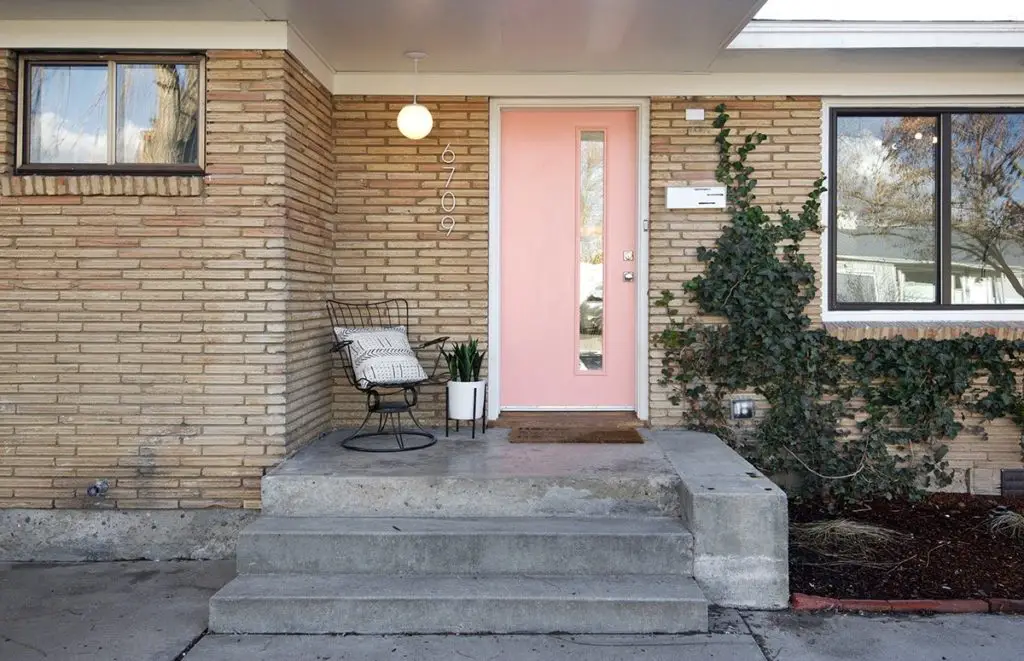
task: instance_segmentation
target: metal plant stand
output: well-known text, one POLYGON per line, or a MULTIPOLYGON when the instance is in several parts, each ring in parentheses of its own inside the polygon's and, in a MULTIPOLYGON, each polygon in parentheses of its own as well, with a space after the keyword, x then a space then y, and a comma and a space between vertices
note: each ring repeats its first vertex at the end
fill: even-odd
MULTIPOLYGON (((422 449, 434 445, 437 440, 435 435, 420 424, 414 413, 419 397, 419 389, 424 385, 440 383, 438 376, 442 349, 448 337, 439 337, 413 347, 417 354, 431 347, 437 347, 437 355, 434 359, 433 368, 426 379, 413 382, 399 383, 372 383, 357 378, 348 349, 351 341, 337 341, 337 336, 331 351, 338 352, 348 382, 366 396, 366 415, 358 428, 340 443, 344 449, 365 452, 398 452, 422 449), (396 445, 392 447, 361 443, 365 439, 376 439, 393 438, 396 445), (409 422, 403 422, 403 416, 408 416, 409 422)), ((401 298, 369 303, 344 303, 329 299, 327 305, 333 333, 335 328, 357 328, 380 329, 402 326, 408 329, 409 313, 408 302, 401 298)))
MULTIPOLYGON (((485 435, 487 427, 487 417, 488 411, 487 407, 488 389, 488 385, 485 381, 483 388, 483 413, 480 418, 482 428, 481 433, 485 435)), ((445 408, 446 416, 445 437, 448 438, 450 431, 450 423, 453 419, 450 416, 450 406, 448 390, 446 386, 445 391, 445 408)), ((472 425, 471 438, 475 439, 477 424, 477 417, 471 420, 472 425)), ((475 413, 477 406, 477 393, 474 389, 473 398, 473 410, 475 413)), ((454 419, 456 432, 460 431, 460 419, 454 419)))

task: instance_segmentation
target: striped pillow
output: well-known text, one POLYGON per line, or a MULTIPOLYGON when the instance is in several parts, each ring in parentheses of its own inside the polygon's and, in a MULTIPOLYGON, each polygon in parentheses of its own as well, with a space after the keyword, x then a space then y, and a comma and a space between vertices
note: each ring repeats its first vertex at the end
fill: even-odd
POLYGON ((400 385, 421 382, 428 378, 408 341, 406 330, 404 326, 374 328, 352 328, 336 327, 334 331, 339 342, 351 342, 347 348, 357 383, 363 387, 375 385, 400 385))

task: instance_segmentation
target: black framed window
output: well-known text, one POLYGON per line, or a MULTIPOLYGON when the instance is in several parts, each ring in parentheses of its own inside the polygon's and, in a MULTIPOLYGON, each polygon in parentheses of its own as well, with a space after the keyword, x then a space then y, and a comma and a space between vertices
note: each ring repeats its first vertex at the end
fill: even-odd
POLYGON ((21 172, 202 172, 204 75, 202 56, 178 55, 39 54, 22 56, 20 63, 19 129, 18 167, 21 172))
POLYGON ((885 309, 988 308, 1024 307, 1024 109, 850 109, 832 109, 830 120, 829 225, 830 310, 885 309))

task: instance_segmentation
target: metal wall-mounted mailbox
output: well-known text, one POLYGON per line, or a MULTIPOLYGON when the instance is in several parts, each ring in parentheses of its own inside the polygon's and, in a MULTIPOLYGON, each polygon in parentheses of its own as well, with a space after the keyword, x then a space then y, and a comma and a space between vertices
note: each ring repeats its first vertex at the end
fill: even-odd
POLYGON ((690 187, 683 187, 669 186, 666 193, 666 208, 671 209, 681 209, 726 208, 726 188, 722 186, 690 187))

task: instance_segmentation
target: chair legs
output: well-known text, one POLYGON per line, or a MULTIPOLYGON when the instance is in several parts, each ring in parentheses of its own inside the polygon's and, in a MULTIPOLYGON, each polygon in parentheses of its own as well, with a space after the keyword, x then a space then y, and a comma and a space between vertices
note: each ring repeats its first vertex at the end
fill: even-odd
POLYGON ((435 435, 422 427, 412 411, 419 398, 415 387, 405 387, 402 401, 385 402, 376 390, 367 390, 367 413, 359 427, 341 442, 342 447, 349 450, 367 452, 398 452, 422 449, 434 445, 437 441, 435 435), (395 440, 397 447, 383 446, 358 442, 364 439, 385 439, 390 438, 395 440), (364 431, 374 415, 378 416, 376 423, 377 431, 364 431), (412 427, 403 426, 402 414, 407 414, 412 423, 412 427))

